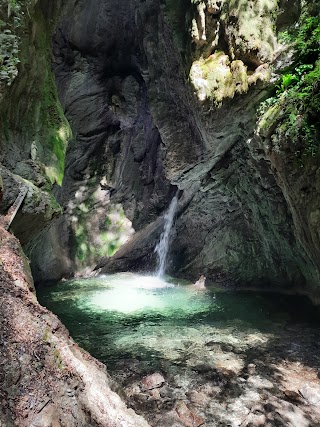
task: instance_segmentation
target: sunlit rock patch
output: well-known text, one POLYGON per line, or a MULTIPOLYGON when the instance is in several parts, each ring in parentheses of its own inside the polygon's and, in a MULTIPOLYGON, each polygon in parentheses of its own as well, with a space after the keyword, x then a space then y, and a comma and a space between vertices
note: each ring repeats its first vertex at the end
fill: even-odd
POLYGON ((271 62, 278 46, 275 31, 275 23, 278 7, 277 2, 272 0, 250 1, 210 1, 196 1, 192 2, 195 6, 193 10, 194 15, 190 24, 190 32, 193 43, 193 60, 190 71, 190 80, 200 101, 211 100, 219 103, 226 98, 233 98, 235 94, 246 93, 250 85, 255 83, 259 80, 267 82, 270 78, 270 73, 267 64, 271 62), (263 69, 257 69, 263 65, 263 69))
POLYGON ((222 52, 218 52, 211 55, 205 60, 200 60, 193 63, 190 72, 190 80, 196 90, 199 101, 204 101, 207 99, 213 99, 218 102, 220 102, 225 98, 232 98, 237 93, 242 93, 248 91, 248 83, 247 68, 241 60, 234 61, 230 64, 229 56, 222 52))

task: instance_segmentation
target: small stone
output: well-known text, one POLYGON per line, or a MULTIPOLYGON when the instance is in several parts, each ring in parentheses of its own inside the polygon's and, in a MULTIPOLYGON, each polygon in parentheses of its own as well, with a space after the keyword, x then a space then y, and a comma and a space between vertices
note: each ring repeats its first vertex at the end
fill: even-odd
POLYGON ((307 384, 305 385, 299 389, 299 391, 304 398, 305 399, 306 399, 309 404, 314 405, 319 405, 320 403, 320 387, 312 387, 307 384))
POLYGON ((158 388, 154 389, 153 389, 149 391, 149 394, 152 399, 156 400, 160 399, 161 395, 160 397, 160 392, 158 388))
POLYGON ((165 382, 165 380, 163 376, 159 373, 154 373, 145 377, 141 380, 141 384, 145 390, 150 390, 152 389, 161 387, 165 382))
POLYGON ((247 369, 247 370, 249 374, 250 375, 254 375, 256 370, 256 365, 254 364, 248 364, 247 369))
POLYGON ((124 389, 124 391, 127 397, 130 397, 140 393, 141 391, 139 386, 137 385, 139 384, 132 384, 124 389))
POLYGON ((199 407, 204 408, 209 402, 210 401, 210 397, 205 393, 201 391, 197 391, 196 390, 189 392, 187 395, 190 401, 195 405, 199 407))
POLYGON ((300 402, 301 400, 301 395, 296 391, 287 389, 283 391, 288 400, 295 402, 300 402))
POLYGON ((186 427, 198 427, 204 424, 205 420, 190 410, 185 403, 185 402, 181 401, 176 403, 176 411, 178 416, 182 422, 186 427))

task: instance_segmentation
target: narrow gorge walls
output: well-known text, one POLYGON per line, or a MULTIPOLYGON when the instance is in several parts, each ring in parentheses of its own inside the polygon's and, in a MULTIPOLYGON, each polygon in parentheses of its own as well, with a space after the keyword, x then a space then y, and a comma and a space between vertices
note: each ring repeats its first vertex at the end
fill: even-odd
MULTIPOLYGON (((26 244, 36 280, 57 279, 77 273, 85 273, 96 265, 105 272, 127 269, 153 270, 155 263, 154 248, 162 229, 162 216, 179 188, 177 230, 168 267, 172 274, 194 278, 204 273, 211 282, 234 287, 297 290, 305 292, 312 288, 316 292, 319 274, 316 235, 318 202, 310 203, 312 192, 302 202, 300 186, 291 194, 291 189, 299 179, 299 170, 288 156, 285 166, 277 154, 268 151, 270 132, 258 130, 259 105, 275 93, 283 72, 294 63, 294 48, 280 40, 279 34, 291 28, 305 10, 298 1, 288 5, 286 1, 194 1, 162 2, 155 0, 124 2, 83 0, 76 2, 70 1, 61 7, 54 26, 52 45, 52 64, 58 96, 72 132, 64 128, 69 140, 65 158, 63 182, 57 175, 53 192, 63 213, 40 232, 31 228, 26 244), (120 247, 114 258, 108 258, 120 247)), ((312 171, 306 168, 303 173, 312 176, 318 172, 315 158, 312 171)), ((3 160, 9 171, 15 170, 8 160, 3 160)), ((27 158, 27 148, 22 157, 27 158)))

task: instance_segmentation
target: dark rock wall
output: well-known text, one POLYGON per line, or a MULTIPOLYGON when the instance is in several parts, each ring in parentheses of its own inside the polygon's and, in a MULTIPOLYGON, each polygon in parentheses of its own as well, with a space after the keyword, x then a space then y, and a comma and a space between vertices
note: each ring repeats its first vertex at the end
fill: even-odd
MULTIPOLYGON (((249 3, 245 10, 236 2, 162 2, 155 0, 123 2, 83 0, 64 4, 53 39, 53 66, 59 98, 74 135, 67 148, 62 188, 56 187, 54 193, 65 213, 27 244, 36 280, 58 279, 79 272, 85 272, 85 266, 93 267, 103 255, 111 255, 120 243, 102 242, 96 237, 110 229, 108 216, 115 208, 139 232, 133 242, 124 245, 111 261, 105 258, 98 265, 105 271, 127 269, 153 270, 155 264, 153 249, 162 227, 161 217, 175 193, 180 190, 178 216, 169 267, 171 273, 193 278, 202 273, 207 275, 208 280, 230 286, 299 289, 316 285, 318 278, 318 265, 308 238, 303 239, 297 228, 296 196, 291 200, 276 167, 255 135, 257 106, 271 91, 269 64, 277 58, 276 26, 283 28, 295 21, 300 11, 298 1, 289 17, 284 18, 285 2, 249 3), (256 28, 252 34, 247 24, 250 20, 257 25, 262 22, 267 31, 256 28), (221 80, 211 77, 218 66, 221 80)), ((300 228, 310 228, 301 209, 299 215, 300 228)))
MULTIPOLYGON (((60 235, 51 254, 51 263, 67 248, 67 258, 71 261, 66 263, 61 262, 61 268, 55 268, 56 274, 55 278, 73 271, 79 267, 76 251, 77 241, 75 236, 78 232, 77 217, 79 205, 98 190, 101 199, 94 202, 94 210, 106 203, 115 206, 120 203, 136 229, 155 219, 167 206, 176 190, 165 175, 161 138, 150 109, 147 85, 144 73, 146 59, 142 50, 143 36, 136 27, 133 7, 130 13, 125 5, 121 6, 99 2, 87 2, 82 5, 78 5, 71 16, 67 13, 58 27, 54 38, 53 49, 55 57, 54 68, 59 95, 67 117, 73 129, 74 137, 67 149, 65 174, 62 188, 57 190, 57 198, 66 210, 64 216, 53 223, 50 229, 46 230, 42 236, 47 236, 51 233, 60 235), (76 226, 71 225, 76 217, 76 226), (66 225, 62 233, 61 224, 66 225), (78 192, 81 187, 82 197, 78 192), (111 204, 108 203, 111 194, 111 204)), ((42 238, 33 249, 34 253, 48 253, 53 240, 42 238)), ((47 267, 36 261, 35 270, 37 279, 47 280, 47 267)), ((84 219, 87 225, 94 219, 90 209, 84 219)), ((98 220, 103 225, 108 207, 101 214, 98 220)), ((87 241, 94 240, 95 236, 89 232, 85 235, 87 241)), ((94 254, 92 268, 99 259, 98 254, 94 254)))

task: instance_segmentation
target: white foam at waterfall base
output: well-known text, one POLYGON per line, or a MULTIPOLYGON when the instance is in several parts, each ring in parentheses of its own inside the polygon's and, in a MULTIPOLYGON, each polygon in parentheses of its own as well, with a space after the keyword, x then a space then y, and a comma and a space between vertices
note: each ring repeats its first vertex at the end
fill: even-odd
POLYGON ((178 200, 176 195, 172 200, 170 204, 169 208, 164 218, 164 230, 160 237, 160 242, 156 245, 155 250, 158 256, 158 268, 156 274, 160 279, 164 275, 167 261, 167 256, 169 251, 170 237, 173 226, 178 200))
POLYGON ((119 273, 112 275, 99 276, 100 283, 96 289, 86 293, 82 302, 84 308, 96 312, 100 310, 126 314, 145 313, 159 313, 163 316, 172 316, 173 312, 180 312, 185 314, 207 310, 209 302, 202 291, 201 294, 191 287, 175 285, 164 280, 156 276, 145 276, 134 273, 119 273))

